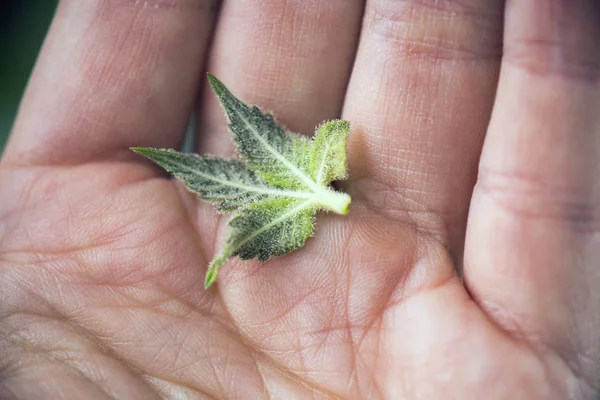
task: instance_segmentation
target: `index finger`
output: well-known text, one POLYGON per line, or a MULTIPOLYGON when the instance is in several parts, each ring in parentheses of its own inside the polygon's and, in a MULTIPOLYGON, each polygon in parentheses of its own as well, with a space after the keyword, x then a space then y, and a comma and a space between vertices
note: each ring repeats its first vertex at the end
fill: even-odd
POLYGON ((196 93, 203 59, 215 12, 214 0, 145 0, 141 1, 99 0, 65 0, 60 3, 28 87, 3 159, 3 164, 32 165, 70 164, 116 158, 129 157, 129 146, 173 147, 178 145, 184 132, 196 93))

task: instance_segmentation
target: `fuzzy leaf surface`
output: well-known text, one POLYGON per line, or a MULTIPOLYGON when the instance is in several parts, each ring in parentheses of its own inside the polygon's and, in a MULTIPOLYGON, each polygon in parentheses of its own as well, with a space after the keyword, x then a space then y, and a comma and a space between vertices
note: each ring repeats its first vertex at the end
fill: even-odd
POLYGON ((311 174, 311 178, 319 185, 326 185, 333 181, 345 179, 347 172, 346 149, 346 140, 350 127, 349 122, 341 120, 329 121, 322 124, 317 128, 311 148, 309 167, 311 174))
POLYGON ((304 245, 305 241, 312 235, 314 228, 313 223, 314 203, 310 200, 275 199, 255 203, 245 209, 243 213, 236 215, 230 222, 232 230, 226 245, 232 249, 232 255, 245 259, 256 258, 262 262, 273 256, 281 256, 304 245))
POLYGON ((320 125, 313 140, 288 131, 276 122, 270 114, 266 114, 256 107, 247 105, 233 95, 216 77, 209 75, 209 82, 222 104, 239 153, 243 160, 186 154, 167 149, 135 148, 131 149, 150 159, 184 182, 187 188, 206 200, 218 206, 221 211, 234 214, 229 222, 230 231, 225 246, 210 264, 205 281, 206 289, 217 280, 219 267, 235 256, 245 259, 256 258, 262 262, 273 256, 281 256, 304 245, 314 230, 314 216, 318 210, 323 209, 347 215, 350 198, 347 194, 334 191, 329 186, 332 181, 345 178, 347 174, 346 157, 346 140, 350 127, 347 121, 329 121, 320 125))
POLYGON ((201 198, 214 204, 223 212, 232 212, 258 201, 274 198, 308 198, 307 194, 279 189, 270 185, 253 171, 243 162, 238 160, 184 153, 169 149, 139 148, 133 148, 132 150, 152 160, 184 183, 188 189, 200 195, 201 198))
POLYGON ((310 179, 309 162, 309 154, 312 143, 309 139, 287 131, 275 121, 272 115, 263 113, 255 106, 250 106, 237 99, 215 76, 209 75, 209 82, 217 95, 228 119, 230 129, 234 136, 238 152, 248 163, 251 168, 273 185, 291 189, 314 189, 318 186, 310 179))

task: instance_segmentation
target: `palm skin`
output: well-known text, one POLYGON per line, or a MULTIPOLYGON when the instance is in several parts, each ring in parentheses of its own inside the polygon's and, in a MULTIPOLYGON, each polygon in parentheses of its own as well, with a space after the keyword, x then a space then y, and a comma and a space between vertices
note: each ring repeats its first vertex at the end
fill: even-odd
MULTIPOLYGON (((221 244, 225 223, 214 210, 126 149, 132 145, 176 146, 162 131, 180 131, 193 95, 183 105, 176 102, 186 81, 164 95, 166 111, 151 122, 140 122, 127 137, 120 133, 122 126, 132 127, 136 111, 97 122, 107 114, 82 118, 67 130, 53 129, 57 122, 45 115, 46 132, 39 151, 30 145, 33 130, 27 112, 42 107, 43 100, 27 100, 0 169, 0 367, 0 398, 174 398, 531 399, 593 399, 598 359, 598 252, 597 217, 598 182, 583 179, 561 192, 561 184, 585 170, 598 171, 598 140, 585 125, 573 139, 596 149, 581 166, 558 162, 550 183, 535 165, 525 174, 481 172, 493 170, 496 151, 512 139, 488 131, 478 183, 469 206, 484 125, 489 118, 497 65, 475 69, 491 82, 469 92, 481 95, 475 117, 437 114, 449 131, 467 126, 469 131, 458 143, 424 132, 438 147, 455 154, 462 145, 474 149, 469 156, 429 155, 402 139, 384 139, 369 132, 387 133, 401 123, 362 109, 369 96, 353 76, 345 96, 343 115, 354 124, 349 147, 351 178, 343 187, 354 198, 349 216, 319 215, 316 235, 302 249, 264 263, 235 260, 223 267, 217 284, 209 291, 202 290, 206 266, 221 244), (106 140, 80 134, 89 117, 94 132, 105 132, 106 140), (406 173, 398 158, 418 164, 412 175, 406 173), (442 173, 450 162, 458 176, 442 173), (464 283, 454 270, 464 264, 464 283), (554 188, 551 196, 545 196, 542 185, 554 188), (573 216, 567 210, 588 210, 573 216)), ((228 140, 214 139, 225 129, 220 112, 206 93, 199 107, 207 122, 200 125, 200 151, 228 152, 228 140)), ((264 101, 292 128, 302 132, 340 107, 326 99, 325 111, 309 112, 308 121, 295 119, 295 111, 268 94, 264 101)), ((586 107, 559 118, 566 124, 586 114, 590 126, 598 126, 586 107)), ((498 91, 492 122, 507 112, 501 101, 512 86, 498 91)), ((574 93, 599 105, 598 95, 578 87, 574 93)), ((474 71, 463 66, 455 75, 463 86, 474 71)), ((537 79, 546 79, 526 62, 522 66, 537 79)), ((200 77, 198 59, 188 68, 200 77)), ((224 7, 221 18, 227 18, 234 6, 224 7)), ((222 68, 222 62, 209 60, 209 67, 222 68)), ((33 98, 41 96, 35 86, 28 95, 33 98)), ((62 17, 77 7, 68 3, 62 17)))
MULTIPOLYGON (((9 357, 22 357, 25 365, 19 375, 23 381, 48 374, 60 386, 99 396, 117 395, 126 398, 152 398, 149 384, 201 397, 230 398, 295 398, 336 396, 343 398, 436 398, 453 392, 509 398, 516 390, 526 398, 549 398, 552 381, 568 379, 557 360, 537 358, 533 352, 491 323, 471 299, 454 272, 447 250, 438 242, 410 226, 391 223, 356 200, 348 217, 319 216, 317 234, 303 249, 264 264, 237 261, 222 271, 217 290, 203 291, 204 270, 214 251, 215 214, 171 181, 153 177, 149 167, 120 163, 100 163, 72 168, 44 168, 35 172, 5 171, 2 187, 10 177, 13 193, 3 193, 3 205, 12 197, 24 199, 7 211, 16 227, 4 234, 4 286, 18 285, 20 289, 10 301, 27 308, 7 318, 12 330, 2 332, 28 344, 9 352, 9 357), (84 371, 90 382, 68 372, 72 368, 84 371), (110 381, 110 385, 99 383, 101 377, 110 381)), ((15 393, 26 397, 26 385, 15 393)))

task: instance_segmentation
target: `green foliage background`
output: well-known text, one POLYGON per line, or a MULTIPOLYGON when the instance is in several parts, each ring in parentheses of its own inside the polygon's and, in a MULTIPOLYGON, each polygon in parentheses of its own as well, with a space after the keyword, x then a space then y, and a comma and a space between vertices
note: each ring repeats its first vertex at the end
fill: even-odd
POLYGON ((0 0, 0 153, 2 152, 15 118, 22 95, 57 4, 57 0, 0 0))

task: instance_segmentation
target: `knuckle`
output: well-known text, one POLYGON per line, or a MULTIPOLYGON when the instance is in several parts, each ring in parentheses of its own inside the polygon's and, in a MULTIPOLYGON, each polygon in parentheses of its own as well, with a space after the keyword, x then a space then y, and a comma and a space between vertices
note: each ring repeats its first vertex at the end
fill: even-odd
POLYGON ((501 35, 502 29, 502 8, 485 6, 481 2, 469 0, 456 1, 418 0, 376 0, 366 9, 365 25, 370 31, 392 45, 395 51, 408 58, 427 59, 437 61, 480 60, 499 59, 502 51, 501 35))
POLYGON ((530 75, 541 76, 551 76, 588 81, 597 81, 600 77, 600 58, 597 54, 579 51, 577 47, 567 45, 563 41, 538 38, 515 38, 506 47, 503 56, 503 62, 524 71, 530 75))
POLYGON ((481 195, 488 197, 502 210, 522 220, 544 220, 553 221, 562 224, 572 232, 591 235, 600 232, 600 200, 588 186, 577 184, 557 183, 522 172, 504 172, 487 169, 480 172, 476 186, 477 191, 481 195))
POLYGON ((503 60, 505 64, 511 65, 531 75, 556 77, 590 81, 597 81, 600 77, 600 26, 597 21, 600 16, 600 2, 587 0, 557 0, 550 2, 542 0, 520 1, 512 0, 507 2, 506 15, 505 42, 503 60))

